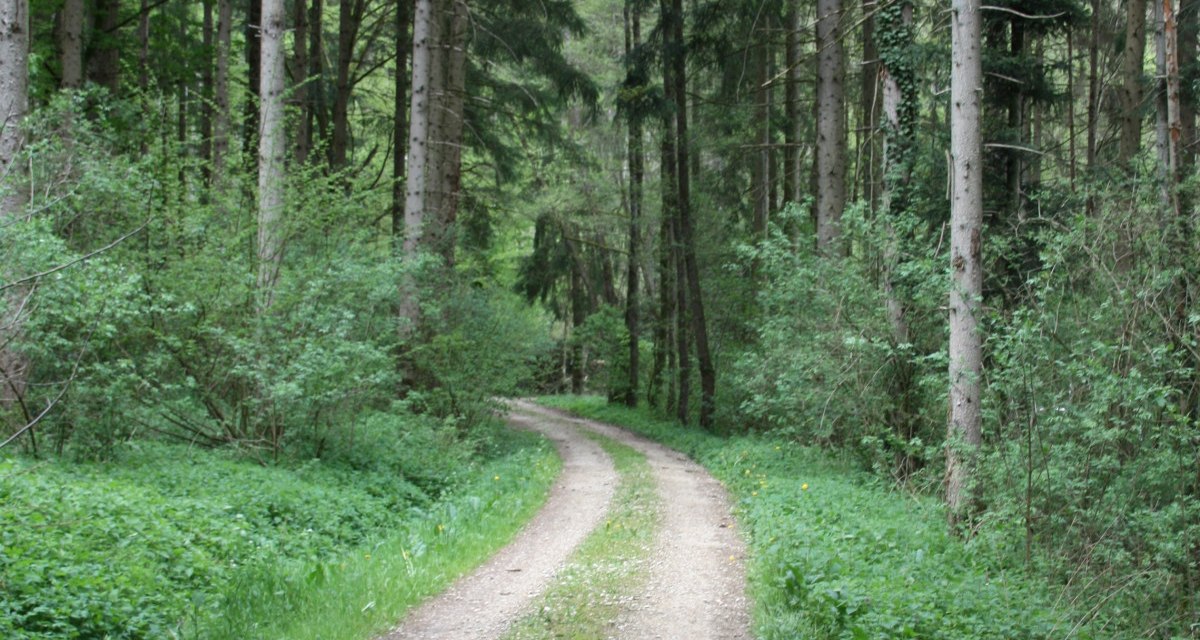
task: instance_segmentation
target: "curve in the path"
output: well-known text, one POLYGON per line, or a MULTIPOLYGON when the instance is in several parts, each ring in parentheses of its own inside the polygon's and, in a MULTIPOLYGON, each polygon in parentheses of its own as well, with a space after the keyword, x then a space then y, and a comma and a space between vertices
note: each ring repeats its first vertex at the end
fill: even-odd
POLYGON ((492 640, 502 635, 536 596, 540 595, 571 553, 603 519, 609 506, 618 477, 611 460, 598 445, 559 419, 526 412, 515 412, 507 418, 512 425, 541 432, 553 441, 563 461, 563 470, 545 505, 509 545, 473 573, 459 580, 445 592, 420 606, 382 640, 492 640))
POLYGON ((618 621, 615 637, 630 640, 740 640, 752 638, 748 599, 745 592, 744 542, 735 530, 728 493, 705 469, 678 452, 614 426, 578 418, 524 401, 517 401, 513 406, 525 413, 549 420, 557 418, 596 432, 632 447, 645 455, 652 468, 664 508, 662 524, 650 561, 650 576, 643 592, 634 596, 634 603, 618 621))

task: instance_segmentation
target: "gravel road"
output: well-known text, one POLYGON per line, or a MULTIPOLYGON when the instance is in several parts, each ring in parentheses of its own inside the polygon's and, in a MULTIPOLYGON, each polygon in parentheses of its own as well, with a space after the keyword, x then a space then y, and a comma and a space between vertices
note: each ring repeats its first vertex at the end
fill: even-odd
POLYGON ((647 456, 664 509, 662 524, 650 560, 650 576, 642 592, 630 595, 611 636, 614 640, 739 640, 752 638, 745 590, 744 545, 736 531, 728 497, 721 485, 701 467, 679 453, 611 425, 581 419, 525 401, 513 401, 508 421, 516 427, 539 431, 553 441, 565 464, 546 504, 511 544, 473 573, 459 580, 449 590, 425 603, 381 640, 496 640, 527 611, 575 549, 604 518, 618 480, 611 461, 599 446, 584 436, 580 430, 593 431, 627 445, 647 456))

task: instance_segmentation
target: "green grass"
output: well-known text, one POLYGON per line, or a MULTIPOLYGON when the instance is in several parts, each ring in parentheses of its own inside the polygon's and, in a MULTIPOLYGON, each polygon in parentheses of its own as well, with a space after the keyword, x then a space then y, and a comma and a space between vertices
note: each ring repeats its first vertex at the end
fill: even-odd
POLYGON ((504 640, 547 640, 551 639, 596 640, 610 637, 622 600, 640 587, 647 577, 645 562, 652 550, 660 521, 660 502, 650 468, 644 455, 611 439, 584 431, 585 435, 599 443, 612 458, 620 477, 609 513, 604 524, 593 532, 576 551, 531 614, 519 620, 504 640))
POLYGON ((1047 584, 995 558, 999 556, 948 535, 943 510, 935 498, 913 497, 894 490, 825 452, 766 437, 722 438, 653 417, 646 412, 608 404, 601 398, 554 397, 542 399, 542 403, 629 428, 693 456, 725 484, 737 501, 738 521, 750 544, 749 581, 755 605, 754 616, 757 636, 771 640, 802 640, 904 638, 943 640, 1106 637, 1075 622, 1082 613, 1058 608, 1047 584))
POLYGON ((495 427, 479 431, 480 440, 467 443, 410 416, 373 432, 361 431, 357 458, 261 466, 231 453, 144 442, 127 444, 116 462, 102 464, 0 457, 0 637, 11 640, 72 638, 157 639, 174 637, 255 639, 362 638, 393 623, 408 606, 442 587, 501 547, 542 503, 561 463, 547 442, 538 436, 495 427))

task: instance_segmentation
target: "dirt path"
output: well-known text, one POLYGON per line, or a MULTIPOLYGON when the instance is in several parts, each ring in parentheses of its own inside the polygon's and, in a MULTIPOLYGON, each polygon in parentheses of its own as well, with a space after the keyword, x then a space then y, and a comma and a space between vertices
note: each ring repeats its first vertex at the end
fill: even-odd
POLYGON ((572 551, 603 518, 618 479, 612 465, 600 447, 581 434, 579 428, 593 431, 636 449, 648 457, 664 509, 661 528, 651 555, 649 580, 641 593, 629 594, 629 605, 618 620, 612 637, 621 640, 739 640, 751 638, 744 569, 744 546, 734 527, 726 491, 704 469, 681 454, 616 427, 577 418, 524 401, 514 401, 508 421, 520 427, 537 430, 553 440, 564 458, 564 470, 545 507, 510 545, 474 573, 455 584, 450 590, 419 608, 385 639, 495 640, 545 588, 572 551))
POLYGON ((541 432, 553 441, 563 461, 563 469, 545 505, 511 543, 473 573, 455 583, 450 589, 414 610, 396 629, 384 636, 382 640, 492 640, 499 637, 535 597, 541 593, 571 553, 602 520, 607 511, 618 477, 611 460, 599 445, 560 421, 514 412, 507 420, 516 426, 541 432))
POLYGON ((745 594, 744 543, 736 532, 728 496, 724 489, 705 469, 678 452, 616 427, 578 418, 530 403, 518 402, 515 406, 522 411, 548 418, 557 418, 596 432, 632 447, 645 455, 652 468, 664 508, 663 521, 650 562, 650 577, 643 593, 632 595, 632 606, 618 621, 617 637, 626 640, 742 640, 751 638, 748 600, 745 594))

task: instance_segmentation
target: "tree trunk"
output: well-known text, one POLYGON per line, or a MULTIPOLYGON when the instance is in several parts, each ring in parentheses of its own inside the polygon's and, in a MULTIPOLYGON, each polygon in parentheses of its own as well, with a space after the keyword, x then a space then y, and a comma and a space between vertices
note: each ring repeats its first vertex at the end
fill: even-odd
POLYGON ((982 88, 980 0, 953 0, 951 17, 952 55, 951 80, 951 235, 950 246, 952 279, 949 298, 949 379, 950 383, 945 486, 950 526, 954 528, 964 519, 976 456, 981 442, 980 378, 982 371, 982 344, 979 321, 982 287, 981 235, 982 231, 982 152, 980 99, 982 88))
POLYGON ((1154 86, 1155 120, 1155 147, 1159 168, 1162 202, 1167 202, 1171 196, 1173 177, 1170 158, 1170 144, 1167 85, 1168 81, 1167 63, 1166 18, 1164 11, 1164 0, 1151 0, 1154 26, 1155 78, 1154 86))
POLYGON ((1146 4, 1147 0, 1127 0, 1127 21, 1125 46, 1123 54, 1121 100, 1120 139, 1118 161, 1123 168, 1132 171, 1132 163, 1139 151, 1142 133, 1140 111, 1143 93, 1142 89, 1143 59, 1145 46, 1146 4))
POLYGON ((62 74, 60 86, 64 89, 77 89, 82 86, 83 78, 83 33, 85 14, 85 0, 65 0, 60 16, 58 33, 59 49, 62 74))
POLYGON ((405 162, 407 155, 408 118, 407 120, 409 78, 407 66, 409 49, 412 42, 409 31, 410 19, 409 2, 398 2, 396 12, 396 30, 395 39, 396 65, 394 77, 393 134, 393 167, 392 178, 391 229, 394 253, 402 255, 404 237, 405 175, 405 162))
POLYGON ((785 101, 786 123, 784 133, 784 202, 799 202, 802 193, 800 140, 802 139, 799 89, 801 60, 800 56, 799 33, 801 26, 796 0, 789 0, 786 15, 785 56, 786 71, 785 78, 785 101))
POLYGON ((202 87, 201 94, 200 123, 200 153, 203 161, 202 172, 206 186, 211 184, 212 143, 213 123, 213 95, 214 75, 212 61, 212 53, 214 49, 214 23, 213 0, 204 0, 203 8, 202 38, 204 54, 201 66, 201 81, 202 87))
POLYGON ((338 51, 333 110, 333 138, 330 149, 330 169, 335 172, 345 169, 348 155, 349 137, 349 126, 348 113, 351 94, 351 66, 358 34, 365 8, 365 0, 341 0, 339 14, 338 51))
POLYGON ((755 136, 751 156, 752 196, 752 207, 753 217, 751 227, 752 237, 756 243, 765 237, 770 206, 770 179, 771 175, 770 160, 770 98, 769 100, 770 19, 764 16, 760 19, 762 25, 755 34, 756 43, 753 48, 754 88, 753 96, 754 102, 752 113, 755 136))
POLYGON ((257 288, 259 296, 259 314, 265 314, 271 306, 283 256, 283 229, 282 214, 284 195, 284 157, 286 146, 283 102, 285 65, 283 44, 285 23, 284 0, 262 0, 261 60, 259 116, 262 127, 259 137, 258 166, 258 269, 257 288))
POLYGON ((225 168, 231 130, 231 109, 229 88, 232 24, 232 7, 231 0, 217 0, 216 69, 214 85, 213 141, 212 148, 212 183, 219 189, 225 177, 225 168))
MULTIPOLYGON (((137 35, 138 47, 138 89, 144 94, 148 88, 149 78, 149 52, 150 30, 150 9, 149 0, 141 0, 138 21, 137 35)), ((181 25, 180 30, 181 42, 186 42, 187 26, 181 25)))
MULTIPOLYGON (((22 214, 24 198, 14 179, 21 173, 19 156, 24 140, 21 126, 28 109, 28 95, 29 9, 27 0, 0 0, 0 115, 3 119, 0 123, 0 176, 9 188, 0 205, 0 222, 7 225, 22 214)), ((24 321, 21 313, 26 292, 23 287, 16 287, 4 293, 7 298, 4 313, 0 320, 0 357, 0 406, 7 408, 16 403, 22 403, 28 378, 29 362, 25 356, 12 348, 12 341, 20 332, 24 321)), ((14 275, 14 265, 4 265, 3 272, 7 281, 14 275)))
POLYGON ((847 142, 845 120, 844 77, 844 47, 840 25, 842 10, 841 0, 817 0, 816 44, 817 48, 816 153, 816 194, 817 246, 820 251, 830 254, 835 252, 834 246, 840 235, 840 220, 846 201, 846 150, 847 142))
POLYGON ((308 114, 308 130, 322 142, 328 141, 328 116, 326 104, 324 53, 323 8, 324 0, 313 0, 309 18, 310 32, 309 75, 312 79, 313 88, 310 94, 312 98, 308 114))
POLYGON ((678 191, 677 211, 684 263, 686 268, 687 306, 691 329, 696 348, 701 390, 700 425, 707 429, 712 429, 715 410, 716 374, 710 352, 695 243, 695 236, 690 207, 689 145, 687 115, 686 68, 686 56, 683 23, 684 17, 681 0, 672 0, 672 24, 674 51, 672 81, 675 86, 674 92, 676 123, 676 144, 678 191))
MULTIPOLYGON (((263 2, 273 0, 247 0, 247 23, 245 29, 246 53, 248 86, 251 94, 251 99, 247 101, 245 107, 243 149, 246 154, 250 155, 256 143, 256 136, 261 133, 260 123, 261 77, 262 71, 261 46, 263 7, 263 2)), ((253 156, 257 162, 257 156, 253 156)))
MULTIPOLYGON (((681 423, 686 423, 690 409, 690 353, 686 326, 687 308, 686 269, 684 265, 679 228, 679 174, 677 146, 679 138, 676 133, 677 122, 670 111, 665 108, 662 112, 661 165, 662 213, 664 220, 664 234, 670 248, 671 265, 667 266, 675 286, 671 289, 674 324, 673 329, 676 362, 675 393, 670 395, 667 403, 681 423)), ((670 51, 674 45, 674 31, 672 27, 672 0, 660 0, 660 26, 665 51, 670 51)), ((675 105, 674 67, 670 55, 664 55, 662 61, 664 104, 675 105)))
POLYGON ((95 83, 108 89, 114 95, 119 87, 119 73, 120 67, 119 48, 120 0, 95 0, 94 15, 95 32, 93 36, 93 53, 88 63, 89 78, 95 83))
MULTIPOLYGON (((623 399, 624 405, 636 408, 639 385, 639 274, 641 242, 642 194, 644 166, 641 119, 640 114, 632 113, 628 117, 628 130, 627 153, 629 172, 629 252, 627 264, 627 275, 625 307, 625 323, 629 337, 628 374, 623 399)), ((626 0, 624 11, 626 24, 625 37, 625 51, 627 60, 631 55, 633 50, 640 45, 640 10, 630 2, 626 0)))
POLYGON ((450 10, 446 26, 444 65, 445 75, 437 110, 441 113, 438 141, 439 180, 438 215, 430 240, 431 248, 442 256, 445 267, 454 266, 456 245, 455 231, 461 191, 461 155, 463 146, 467 34, 469 10, 467 0, 449 0, 450 10))
POLYGON ((886 174, 880 170, 880 158, 875 155, 879 146, 876 135, 879 130, 881 104, 879 95, 881 66, 875 34, 879 28, 879 19, 877 13, 880 9, 878 0, 862 0, 862 38, 863 56, 860 97, 861 131, 859 147, 862 160, 859 170, 862 174, 861 181, 863 192, 862 197, 873 212, 881 195, 881 178, 885 178, 886 174))
MULTIPOLYGON (((299 107, 299 117, 296 124, 295 151, 295 160, 299 166, 307 163, 312 145, 310 84, 308 39, 309 31, 308 21, 309 9, 306 0, 294 0, 293 52, 295 75, 294 103, 299 107)), ((408 3, 400 2, 399 7, 406 7, 408 3)))
MULTIPOLYGON (((433 49, 440 45, 434 40, 435 0, 416 0, 413 27, 412 74, 409 125, 409 140, 407 150, 403 253, 408 264, 414 264, 421 244, 425 221, 429 158, 431 149, 429 132, 433 98, 439 91, 434 84, 437 75, 433 73, 433 49)), ((419 299, 414 275, 406 273, 401 289, 399 310, 402 336, 411 336, 419 319, 419 299)))

